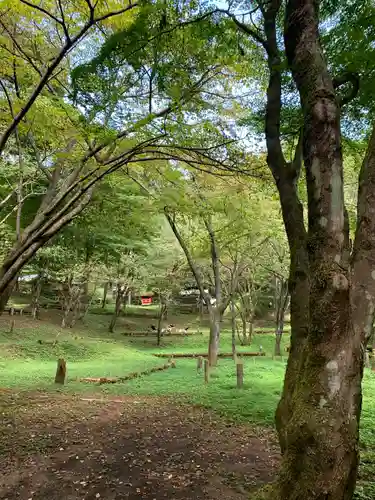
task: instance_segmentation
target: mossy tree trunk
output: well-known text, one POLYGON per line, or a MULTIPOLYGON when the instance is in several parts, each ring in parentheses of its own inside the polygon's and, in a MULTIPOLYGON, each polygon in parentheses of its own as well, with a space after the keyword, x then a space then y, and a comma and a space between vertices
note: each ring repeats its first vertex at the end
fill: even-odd
POLYGON ((286 5, 285 28, 285 42, 287 59, 300 95, 304 124, 293 160, 288 163, 284 156, 280 137, 281 85, 281 60, 277 43, 276 22, 282 0, 272 0, 261 5, 265 38, 238 23, 241 29, 261 43, 266 52, 269 72, 266 112, 267 161, 277 185, 291 256, 289 284, 291 316, 291 346, 281 399, 276 412, 276 423, 282 454, 280 475, 272 491, 272 500, 352 500, 356 482, 358 463, 358 435, 361 406, 361 385, 364 349, 371 332, 375 306, 375 216, 375 126, 373 131, 359 177, 358 214, 355 240, 352 249, 349 240, 349 227, 343 192, 343 167, 340 126, 341 108, 357 94, 356 78, 347 74, 335 79, 330 76, 319 40, 318 27, 318 3, 313 0, 289 0, 286 5), (303 157, 308 197, 308 229, 305 228, 303 210, 296 188, 303 157), (348 92, 339 98, 334 90, 345 83, 350 83, 348 92))
MULTIPOLYGON (((279 500, 310 499, 350 500, 354 494, 358 465, 358 440, 361 405, 361 382, 363 371, 363 347, 370 332, 374 310, 375 281, 371 277, 372 269, 370 257, 375 248, 375 236, 367 213, 375 208, 375 142, 374 137, 360 176, 369 183, 363 190, 372 189, 373 194, 359 194, 358 224, 354 250, 350 259, 349 227, 343 192, 343 165, 340 126, 340 103, 335 91, 334 82, 328 72, 319 40, 317 3, 312 0, 290 0, 286 7, 285 38, 287 58, 300 95, 304 120, 303 151, 308 197, 308 227, 306 243, 303 249, 307 262, 309 279, 308 314, 301 326, 293 320, 302 299, 294 294, 291 329, 302 328, 304 341, 299 348, 293 341, 287 378, 293 378, 293 384, 285 384, 283 399, 294 403, 278 406, 277 425, 281 437, 283 456, 278 488, 279 500)), ((296 283, 300 284, 300 277, 295 275, 296 283)), ((295 249, 291 244, 292 261, 295 249)), ((294 330, 291 337, 298 336, 294 330)), ((303 311, 307 305, 302 303, 303 311)))

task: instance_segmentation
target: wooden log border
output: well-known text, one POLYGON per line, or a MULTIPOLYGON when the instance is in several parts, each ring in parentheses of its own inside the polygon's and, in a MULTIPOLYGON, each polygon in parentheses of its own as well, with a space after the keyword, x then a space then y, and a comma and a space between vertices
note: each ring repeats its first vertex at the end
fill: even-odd
MULTIPOLYGON (((163 358, 167 358, 171 357, 176 358, 194 358, 201 357, 206 358, 208 353, 175 353, 171 354, 161 353, 157 353, 152 355, 156 357, 163 358)), ((267 354, 264 352, 237 352, 238 357, 263 357, 267 354)), ((234 354, 230 353, 219 353, 217 357, 226 358, 232 358, 234 354)))
POLYGON ((171 361, 163 365, 158 366, 141 372, 133 372, 121 377, 88 377, 76 379, 74 380, 81 382, 93 383, 97 383, 100 385, 104 384, 108 384, 119 383, 134 379, 139 377, 149 375, 154 372, 161 371, 171 368, 176 368, 175 360, 171 360, 171 361))
MULTIPOLYGON (((157 332, 123 332, 120 334, 126 337, 153 337, 157 336, 157 332)), ((164 337, 174 337, 201 336, 204 334, 199 332, 191 333, 165 333, 165 332, 161 335, 164 337)))

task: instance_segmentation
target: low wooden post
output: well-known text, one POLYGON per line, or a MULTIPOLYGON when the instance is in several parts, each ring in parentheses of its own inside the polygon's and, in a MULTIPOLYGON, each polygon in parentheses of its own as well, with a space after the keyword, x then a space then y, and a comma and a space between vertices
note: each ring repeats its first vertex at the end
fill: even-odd
POLYGON ((204 359, 204 378, 206 385, 209 381, 209 363, 208 359, 204 359))
POLYGON ((56 373, 55 379, 55 383, 64 385, 63 384, 65 383, 66 373, 66 363, 64 359, 62 358, 61 358, 58 360, 56 373))
POLYGON ((203 357, 201 356, 200 355, 197 359, 197 373, 201 373, 203 366, 203 357))
POLYGON ((238 361, 236 365, 237 383, 237 388, 242 388, 243 386, 243 364, 242 360, 240 361, 238 361))

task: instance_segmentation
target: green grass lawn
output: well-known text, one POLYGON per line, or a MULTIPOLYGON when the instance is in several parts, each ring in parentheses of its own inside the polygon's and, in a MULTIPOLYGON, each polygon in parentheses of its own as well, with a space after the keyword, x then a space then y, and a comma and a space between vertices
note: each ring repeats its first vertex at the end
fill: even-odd
MULTIPOLYGON (((106 385, 87 384, 73 381, 77 377, 119 376, 157 366, 166 362, 153 356, 156 352, 205 352, 207 348, 207 333, 183 338, 165 337, 161 347, 157 348, 155 337, 143 338, 121 336, 122 326, 116 334, 107 334, 108 316, 89 315, 86 327, 62 330, 45 322, 22 321, 23 326, 17 326, 12 334, 6 332, 7 328, 0 329, 0 387, 20 390, 38 390, 61 391, 74 393, 89 392, 137 395, 164 395, 173 398, 178 402, 183 401, 204 406, 210 408, 234 422, 247 422, 262 426, 272 426, 276 407, 281 392, 286 362, 286 358, 272 360, 274 338, 272 334, 255 334, 251 345, 238 350, 259 351, 260 345, 267 355, 263 358, 244 358, 244 387, 241 391, 236 388, 235 366, 231 359, 220 359, 218 367, 212 372, 210 383, 205 386, 202 374, 196 374, 196 359, 176 359, 177 367, 123 383, 106 385), (56 368, 56 360, 60 357, 66 358, 68 371, 68 383, 62 388, 56 388, 53 382, 56 368), (50 341, 57 338, 57 345, 39 344, 37 340, 50 341)), ((375 498, 375 483, 373 479, 375 468, 375 429, 372 424, 375 411, 375 373, 366 370, 364 381, 364 395, 361 428, 361 442, 362 458, 357 495, 357 499, 368 500, 375 498)), ((221 340, 221 351, 231 351, 231 334, 224 329, 221 340)), ((287 333, 283 339, 283 348, 290 343, 287 333)))

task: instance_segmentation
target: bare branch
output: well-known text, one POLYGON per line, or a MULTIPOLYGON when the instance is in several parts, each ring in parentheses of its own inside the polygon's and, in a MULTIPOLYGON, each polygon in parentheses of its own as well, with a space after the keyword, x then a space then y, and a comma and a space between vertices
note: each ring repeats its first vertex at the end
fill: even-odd
POLYGON ((67 44, 68 43, 70 42, 70 36, 67 25, 66 25, 64 13, 61 2, 61 0, 58 0, 58 4, 61 16, 61 23, 65 36, 67 44))
POLYGON ((175 221, 168 209, 168 207, 164 207, 165 216, 183 251, 185 255, 188 262, 190 268, 193 274, 202 297, 205 300, 206 304, 210 304, 210 295, 205 292, 203 282, 201 276, 197 267, 187 246, 175 223, 175 221))
POLYGON ((246 24, 238 20, 236 16, 227 10, 222 9, 218 9, 218 12, 224 13, 225 14, 232 19, 238 28, 246 34, 249 35, 255 40, 259 43, 267 50, 268 50, 268 46, 267 41, 262 38, 256 31, 246 24))
POLYGON ((12 117, 14 117, 13 107, 12 102, 10 98, 10 96, 6 87, 0 78, 0 85, 2 88, 6 97, 6 98, 10 112, 12 117))
POLYGON ((130 10, 139 4, 133 4, 130 2, 128 6, 127 6, 122 9, 116 11, 110 12, 97 18, 93 19, 93 23, 97 23, 110 18, 124 13, 130 10))
POLYGON ((9 200, 16 194, 17 188, 13 189, 4 199, 0 201, 0 210, 2 210, 9 200))

